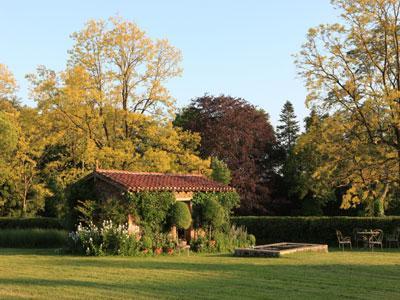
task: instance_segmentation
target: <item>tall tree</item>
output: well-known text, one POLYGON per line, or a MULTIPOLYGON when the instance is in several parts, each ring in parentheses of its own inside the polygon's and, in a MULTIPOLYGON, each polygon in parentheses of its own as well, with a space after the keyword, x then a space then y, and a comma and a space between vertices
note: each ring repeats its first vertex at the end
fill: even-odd
POLYGON ((308 91, 307 103, 315 107, 322 112, 331 114, 323 122, 321 131, 313 131, 321 137, 317 140, 318 150, 326 156, 314 175, 315 180, 328 180, 332 186, 343 186, 348 187, 341 207, 348 208, 363 203, 369 207, 372 214, 382 214, 388 195, 398 189, 400 182, 400 46, 399 28, 400 24, 400 2, 396 0, 374 0, 370 1, 334 0, 333 5, 341 11, 342 24, 322 25, 309 30, 307 40, 297 58, 297 64, 301 75, 305 78, 308 91))
POLYGON ((16 104, 18 103, 18 99, 16 95, 17 89, 18 91, 18 86, 14 76, 11 71, 10 71, 6 65, 0 63, 0 101, 4 101, 6 100, 15 105, 16 104))
POLYGON ((15 149, 17 145, 18 139, 18 131, 13 116, 3 111, 0 111, 0 155, 2 159, 7 159, 15 149))
POLYGON ((295 144, 297 138, 299 134, 300 128, 294 110, 292 103, 288 101, 286 101, 282 109, 280 116, 279 123, 280 123, 277 127, 277 140, 287 153, 292 149, 295 144))
POLYGON ((297 199, 297 208, 299 213, 303 215, 318 215, 322 213, 321 209, 326 205, 328 201, 334 198, 334 189, 327 184, 327 181, 320 180, 316 180, 313 176, 323 160, 326 159, 318 150, 316 145, 320 143, 320 136, 313 132, 320 132, 321 124, 326 116, 319 116, 314 109, 312 110, 309 116, 305 118, 305 132, 298 137, 295 147, 293 149, 291 157, 296 167, 296 172, 289 187, 290 194, 295 196, 297 199))
POLYGON ((195 150, 200 139, 198 135, 188 133, 173 127, 171 121, 174 100, 165 85, 168 79, 178 76, 182 72, 179 65, 181 58, 180 51, 164 40, 153 40, 133 22, 112 18, 109 22, 101 21, 89 21, 83 29, 71 35, 75 42, 71 50, 67 70, 59 74, 43 67, 39 68, 37 73, 29 76, 32 86, 32 94, 38 104, 39 110, 48 120, 50 125, 52 153, 57 149, 61 151, 60 156, 66 158, 65 164, 73 167, 78 172, 71 172, 76 176, 94 166, 97 159, 102 167, 149 171, 172 172, 195 172, 209 173, 209 161, 200 159, 195 150))
POLYGON ((13 190, 15 191, 19 204, 21 216, 31 215, 44 208, 44 200, 50 193, 39 173, 38 165, 41 158, 45 157, 46 136, 42 134, 43 127, 41 125, 44 121, 36 109, 24 107, 20 109, 19 116, 19 121, 20 131, 19 138, 16 150, 10 164, 14 171, 12 179, 13 185, 13 190))
POLYGON ((300 128, 294 110, 292 103, 288 101, 286 101, 281 111, 279 122, 277 129, 277 144, 276 151, 279 163, 278 162, 279 174, 276 180, 277 182, 274 197, 285 199, 280 202, 280 213, 289 214, 299 206, 300 197, 298 191, 300 165, 299 167, 300 162, 296 154, 293 150, 295 146, 296 140, 299 135, 300 128))
POLYGON ((264 167, 267 158, 272 146, 275 142, 275 135, 267 114, 249 103, 243 99, 223 95, 216 97, 206 95, 199 98, 193 99, 190 105, 181 112, 177 117, 174 124, 188 130, 199 133, 201 137, 200 153, 203 158, 210 157, 217 157, 227 164, 232 174, 231 184, 237 189, 241 197, 241 206, 238 212, 242 214, 263 214, 271 212, 268 206, 270 199, 270 195, 268 172, 264 167))
POLYGON ((154 40, 149 37, 135 23, 117 18, 110 18, 108 23, 103 20, 90 20, 83 29, 72 34, 75 44, 70 51, 69 66, 69 76, 75 76, 74 72, 79 72, 78 76, 85 76, 84 86, 88 91, 85 96, 88 107, 98 107, 98 118, 102 120, 102 136, 105 140, 100 142, 105 145, 112 143, 111 131, 115 129, 115 123, 110 124, 104 120, 109 105, 121 107, 123 112, 119 117, 123 119, 122 134, 128 139, 134 132, 129 120, 129 112, 146 113, 161 117, 165 109, 171 109, 174 101, 165 85, 166 81, 181 74, 182 70, 179 65, 181 60, 181 54, 179 50, 169 44, 168 40, 154 40))
POLYGON ((45 144, 45 138, 39 130, 41 130, 38 120, 37 110, 20 106, 17 100, 17 83, 12 73, 4 65, 0 65, 0 174, 0 215, 19 215, 34 214, 43 207, 43 199, 47 192, 47 190, 41 181, 36 166, 38 157, 41 156, 43 147, 45 144))

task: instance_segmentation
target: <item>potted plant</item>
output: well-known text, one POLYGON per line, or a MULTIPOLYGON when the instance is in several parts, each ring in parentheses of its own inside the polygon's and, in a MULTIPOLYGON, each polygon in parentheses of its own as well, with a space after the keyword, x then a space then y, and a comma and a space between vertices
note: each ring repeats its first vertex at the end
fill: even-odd
POLYGON ((143 236, 142 239, 142 251, 145 255, 146 254, 152 249, 153 243, 152 239, 148 236, 143 236))
POLYGON ((163 253, 163 248, 161 247, 155 247, 154 249, 154 253, 157 255, 159 255, 163 253))
POLYGON ((216 240, 212 239, 209 241, 209 244, 210 248, 214 248, 216 245, 216 240))
POLYGON ((154 240, 153 247, 154 254, 159 255, 163 252, 163 238, 162 234, 157 234, 154 240))
POLYGON ((200 252, 205 248, 206 242, 207 241, 205 237, 200 237, 200 236, 196 238, 198 239, 192 239, 190 245, 190 249, 196 252, 200 252))
POLYGON ((167 240, 167 241, 164 246, 164 252, 168 253, 167 254, 171 255, 173 254, 176 247, 176 243, 172 240, 167 240))

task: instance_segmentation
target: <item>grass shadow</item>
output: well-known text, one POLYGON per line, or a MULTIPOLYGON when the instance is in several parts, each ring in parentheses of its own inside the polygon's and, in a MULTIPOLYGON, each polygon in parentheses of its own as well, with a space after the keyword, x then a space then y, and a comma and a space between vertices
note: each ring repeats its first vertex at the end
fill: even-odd
MULTIPOLYGON (((400 270, 398 265, 384 266, 377 266, 361 265, 351 266, 335 264, 317 265, 293 265, 283 264, 277 265, 231 264, 227 265, 223 263, 205 264, 192 264, 185 262, 148 261, 141 263, 132 263, 124 268, 137 268, 141 271, 132 270, 134 272, 121 271, 126 275, 115 280, 105 279, 94 279, 89 277, 85 279, 57 278, 58 279, 28 277, 12 278, 3 277, 0 281, 0 289, 4 289, 10 286, 16 286, 34 290, 44 288, 50 291, 59 288, 66 288, 81 292, 80 297, 88 297, 93 291, 110 293, 108 295, 131 297, 184 298, 221 299, 228 298, 236 299, 251 298, 340 298, 359 297, 365 299, 381 298, 392 299, 400 297, 400 291, 398 287, 398 281, 400 270), (175 270, 179 276, 169 277, 163 274, 174 274, 175 270), (366 282, 369 277, 370 281, 366 282)), ((111 266, 100 260, 99 264, 105 271, 111 266)), ((124 265, 119 264, 113 267, 122 268, 124 265)))
POLYGON ((56 256, 65 255, 62 248, 0 248, 0 256, 5 256, 26 255, 32 255, 51 256, 56 256))

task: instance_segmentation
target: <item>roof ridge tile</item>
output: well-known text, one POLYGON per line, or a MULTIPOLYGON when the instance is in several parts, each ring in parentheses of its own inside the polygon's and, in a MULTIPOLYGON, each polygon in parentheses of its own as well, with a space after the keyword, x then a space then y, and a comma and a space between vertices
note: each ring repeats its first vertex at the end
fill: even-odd
POLYGON ((128 174, 147 175, 153 175, 172 176, 176 176, 185 177, 183 176, 190 177, 202 177, 206 178, 205 175, 201 174, 191 173, 171 173, 153 172, 133 171, 124 170, 110 169, 96 169, 95 172, 102 173, 111 173, 128 174))
POLYGON ((99 174, 99 176, 104 177, 129 191, 139 191, 146 190, 159 191, 163 190, 178 191, 232 191, 234 188, 206 177, 204 175, 194 174, 176 174, 152 172, 136 172, 120 170, 104 169, 96 169, 93 174, 99 174))

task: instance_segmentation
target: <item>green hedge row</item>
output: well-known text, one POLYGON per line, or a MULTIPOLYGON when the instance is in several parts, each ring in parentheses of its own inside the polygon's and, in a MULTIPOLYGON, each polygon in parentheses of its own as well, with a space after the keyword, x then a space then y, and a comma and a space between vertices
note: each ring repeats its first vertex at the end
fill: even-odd
POLYGON ((64 228, 59 219, 55 218, 44 218, 39 217, 29 218, 20 218, 4 217, 0 217, 0 229, 29 229, 33 228, 48 229, 62 229, 64 228))
POLYGON ((67 231, 55 229, 0 229, 0 247, 9 248, 58 248, 66 246, 68 235, 67 231))
POLYGON ((362 217, 259 217, 248 216, 244 217, 232 217, 233 224, 246 227, 249 233, 255 235, 258 245, 263 244, 279 242, 297 242, 320 243, 332 245, 337 245, 336 233, 336 229, 340 230, 345 235, 352 236, 354 228, 369 229, 382 229, 386 233, 391 233, 396 227, 400 227, 400 217, 379 217, 374 218, 362 217))

